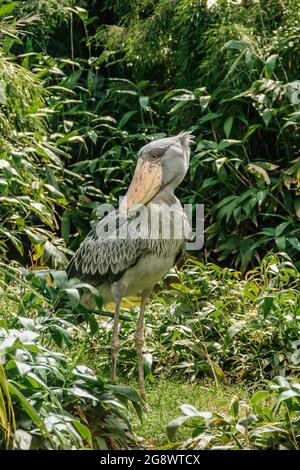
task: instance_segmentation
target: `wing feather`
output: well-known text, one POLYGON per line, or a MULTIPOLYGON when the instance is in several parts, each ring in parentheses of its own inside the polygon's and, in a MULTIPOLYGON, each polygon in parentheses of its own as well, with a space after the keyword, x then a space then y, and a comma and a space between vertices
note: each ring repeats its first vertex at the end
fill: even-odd
POLYGON ((68 265, 67 272, 69 278, 76 278, 96 286, 105 281, 114 282, 118 280, 128 268, 136 264, 142 254, 148 250, 148 244, 146 239, 140 238, 136 238, 136 233, 133 234, 133 223, 134 219, 121 218, 118 211, 114 211, 99 222, 96 227, 91 230, 68 265), (127 230, 128 237, 125 239, 119 237, 120 229, 127 230))

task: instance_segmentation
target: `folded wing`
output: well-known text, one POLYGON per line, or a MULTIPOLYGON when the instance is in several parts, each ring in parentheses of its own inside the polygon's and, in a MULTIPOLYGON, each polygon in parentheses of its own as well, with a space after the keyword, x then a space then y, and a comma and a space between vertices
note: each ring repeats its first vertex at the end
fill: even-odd
POLYGON ((134 228, 134 218, 129 218, 121 217, 118 211, 114 211, 99 222, 91 231, 83 242, 67 267, 67 273, 69 278, 76 278, 95 286, 99 285, 104 282, 115 282, 120 279, 125 271, 130 267, 134 266, 142 255, 147 252, 149 248, 147 239, 136 236, 134 228))

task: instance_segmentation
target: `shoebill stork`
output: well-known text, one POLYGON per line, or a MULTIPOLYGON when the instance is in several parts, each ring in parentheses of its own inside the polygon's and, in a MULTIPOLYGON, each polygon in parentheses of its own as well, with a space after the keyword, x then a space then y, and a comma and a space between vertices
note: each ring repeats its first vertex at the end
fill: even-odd
MULTIPOLYGON (((102 295, 105 303, 114 301, 116 306, 115 310, 111 343, 112 357, 112 379, 116 380, 117 364, 117 355, 120 347, 118 335, 120 307, 122 298, 141 293, 141 301, 135 334, 140 392, 142 400, 146 401, 144 382, 143 358, 144 316, 146 300, 155 285, 168 273, 182 253, 186 240, 190 239, 191 229, 179 200, 174 196, 174 191, 184 178, 189 168, 190 148, 193 136, 188 132, 182 132, 175 136, 156 140, 141 148, 132 181, 118 210, 111 212, 96 225, 87 236, 72 259, 67 269, 68 278, 76 278, 94 285, 102 295), (163 225, 171 227, 169 231, 162 229, 163 225), (149 217, 141 218, 141 213, 149 217), (179 225, 183 229, 177 231, 179 225)), ((82 303, 87 306, 91 305, 87 294, 83 294, 82 303)))

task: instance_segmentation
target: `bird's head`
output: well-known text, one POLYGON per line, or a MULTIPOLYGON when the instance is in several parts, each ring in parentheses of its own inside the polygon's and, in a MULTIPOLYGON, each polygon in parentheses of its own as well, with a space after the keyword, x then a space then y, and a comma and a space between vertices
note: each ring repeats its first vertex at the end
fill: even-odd
POLYGON ((189 167, 190 153, 190 145, 194 136, 189 132, 182 132, 175 136, 161 139, 153 141, 141 148, 138 155, 138 160, 133 178, 122 204, 128 208, 141 204, 146 204, 156 196, 159 192, 168 186, 172 191, 180 184, 187 172, 189 167))

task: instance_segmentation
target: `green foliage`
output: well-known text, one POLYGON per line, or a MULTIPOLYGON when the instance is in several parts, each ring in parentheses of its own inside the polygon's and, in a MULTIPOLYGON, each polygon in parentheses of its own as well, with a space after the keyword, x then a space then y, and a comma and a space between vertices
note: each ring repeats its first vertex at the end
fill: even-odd
POLYGON ((299 205, 297 196, 299 192, 299 159, 295 150, 299 144, 299 84, 289 58, 298 51, 294 49, 293 39, 299 32, 299 11, 281 11, 284 19, 276 31, 265 28, 263 36, 257 20, 259 13, 265 18, 265 10, 258 4, 252 6, 250 13, 246 6, 219 6, 223 18, 208 31, 203 44, 204 56, 198 68, 199 74, 193 90, 176 89, 168 92, 164 99, 168 106, 172 131, 188 124, 199 136, 197 149, 192 161, 191 176, 192 194, 186 199, 192 203, 204 201, 206 206, 206 247, 209 252, 215 252, 219 262, 233 263, 244 270, 270 248, 288 252, 296 260, 299 252, 299 205), (233 19, 242 23, 231 23, 233 19), (231 21, 227 24, 228 14, 231 21), (292 18, 292 25, 287 19, 292 18))
MULTIPOLYGON (((236 395, 246 398, 248 394, 244 384, 220 384, 220 387, 216 388, 212 380, 208 379, 194 382, 179 380, 175 377, 172 379, 157 375, 154 382, 146 384, 147 401, 152 411, 144 415, 142 423, 137 417, 133 417, 133 427, 137 435, 142 436, 147 441, 143 444, 156 449, 169 448, 170 444, 166 434, 166 424, 178 416, 179 406, 183 403, 188 403, 194 406, 198 409, 208 409, 212 412, 218 412, 223 413, 227 412, 231 402, 232 397, 236 395)), ((181 425, 175 437, 177 442, 183 442, 190 437, 190 429, 181 425)), ((129 383, 136 384, 135 380, 131 380, 129 383)))
MULTIPOLYGON (((107 6, 103 7, 113 11, 116 23, 99 26, 93 16, 90 21, 79 12, 72 12, 85 24, 86 58, 78 61, 72 72, 61 79, 59 75, 54 78, 62 94, 56 106, 63 118, 60 125, 61 142, 73 141, 78 150, 72 164, 72 170, 88 177, 86 196, 112 200, 123 192, 128 181, 137 148, 147 140, 145 134, 155 136, 175 133, 184 128, 191 128, 196 135, 198 144, 191 163, 190 180, 180 192, 181 201, 192 203, 204 202, 206 209, 206 249, 208 254, 222 263, 231 264, 244 270, 253 265, 269 250, 285 251, 296 260, 299 253, 299 201, 299 159, 295 150, 299 143, 299 83, 297 79, 299 20, 298 2, 271 2, 272 5, 248 2, 238 6, 222 2, 210 9, 206 9, 205 2, 180 0, 180 2, 146 1, 116 8, 107 6), (75 105, 66 98, 64 88, 71 89, 78 100, 75 105), (113 76, 120 75, 119 79, 107 79, 104 64, 113 76), (121 12, 124 8, 125 19, 121 21, 121 12)), ((66 213, 75 223, 77 231, 81 231, 82 221, 78 216, 79 208, 86 214, 86 202, 66 213)))
POLYGON ((136 81, 149 80, 159 87, 165 87, 176 82, 181 85, 187 86, 194 82, 197 75, 197 67, 194 66, 202 60, 202 39, 203 35, 216 18, 216 13, 206 9, 206 0, 166 0, 155 2, 151 0, 145 0, 140 2, 133 2, 124 18, 120 18, 117 24, 100 25, 94 37, 96 43, 104 46, 103 60, 113 65, 120 60, 124 62, 125 73, 129 74, 134 77, 136 81))
MULTIPOLYGON (((45 227, 33 229, 39 232, 42 242, 33 242, 31 257, 45 264, 51 259, 52 265, 63 266, 65 245, 74 250, 90 228, 88 220, 97 218, 98 202, 117 202, 117 197, 123 194, 131 176, 138 148, 151 138, 175 133, 189 127, 197 136, 197 146, 191 162, 190 178, 178 192, 182 202, 204 203, 206 210, 206 253, 211 258, 244 271, 255 264, 268 251, 285 251, 295 260, 299 256, 299 158, 296 150, 299 143, 299 50, 297 39, 299 35, 299 1, 244 2, 240 5, 220 1, 210 8, 201 0, 172 2, 163 0, 114 5, 104 2, 101 7, 102 17, 97 18, 95 6, 83 0, 78 6, 67 0, 59 13, 57 1, 47 2, 19 3, 17 16, 39 13, 40 18, 12 23, 4 19, 2 49, 11 56, 3 59, 2 73, 11 73, 2 79, 2 90, 8 90, 7 83, 11 80, 6 104, 0 105, 7 152, 22 152, 38 172, 33 183, 29 170, 24 177, 30 181, 27 190, 38 185, 39 191, 30 191, 29 197, 43 206, 37 215, 37 207, 18 207, 19 227, 12 225, 8 214, 3 237, 3 253, 9 238, 7 231, 15 237, 8 242, 21 251, 20 235, 35 225, 30 218, 31 211, 45 227), (54 31, 58 38, 68 36, 69 43, 58 40, 54 47, 54 31), (113 22, 105 24, 106 14, 112 15, 113 22), (22 41, 20 27, 27 30, 22 41)), ((13 190, 4 178, 3 186, 8 197, 13 190)), ((11 165, 10 156, 3 156, 11 165)))
MULTIPOLYGON (((43 263, 48 263, 54 266, 64 265, 66 261, 65 248, 61 241, 55 237, 55 231, 58 227, 58 221, 57 217, 58 207, 64 207, 67 203, 65 195, 60 191, 59 180, 62 176, 62 156, 67 156, 64 152, 57 150, 55 142, 49 134, 47 116, 52 111, 46 108, 46 92, 39 79, 30 71, 16 64, 13 58, 0 55, 0 124, 1 128, 0 141, 1 146, 0 161, 0 196, 1 200, 0 255, 3 259, 9 257, 20 259, 24 255, 27 263, 39 260, 43 263)), ((18 39, 18 36, 11 38, 10 45, 18 39)), ((5 34, 2 47, 5 51, 5 41, 5 34)))
MULTIPOLYGON (((209 9, 204 0, 105 2, 42 0, 12 2, 0 1, 0 259, 32 267, 29 271, 1 265, 2 306, 0 347, 4 357, 0 367, 0 447, 5 448, 101 448, 128 445, 131 438, 126 405, 131 402, 139 415, 139 398, 131 388, 113 386, 102 376, 107 367, 112 314, 103 311, 100 297, 91 286, 68 283, 65 272, 48 269, 62 269, 101 212, 98 207, 103 202, 117 203, 130 181, 139 148, 150 140, 190 129, 196 136, 197 145, 192 156, 190 174, 178 192, 181 202, 205 203, 206 247, 198 256, 205 262, 190 260, 174 278, 174 272, 167 280, 168 291, 158 291, 147 315, 144 370, 149 382, 162 371, 193 380, 206 375, 212 376, 216 384, 241 378, 264 383, 265 379, 299 373, 299 189, 300 185, 299 140, 299 35, 300 31, 299 0, 275 0, 232 2, 219 0, 209 9), (80 303, 81 292, 94 298, 98 309, 94 314, 80 303), (81 364, 83 358, 94 365, 90 368, 81 364), (213 264, 217 260, 225 269, 213 264)), ((270 391, 258 392, 250 402, 251 412, 246 418, 239 413, 242 406, 234 400, 229 417, 216 415, 187 419, 203 437, 187 445, 277 448, 296 448, 299 442, 297 385, 276 379, 270 391)), ((124 372, 132 376, 137 369, 134 348, 135 309, 123 315, 121 359, 124 372)), ((185 406, 184 414, 199 413, 185 406)))
MULTIPOLYGON (((167 290, 162 290, 156 294, 146 313, 144 368, 148 381, 152 381, 157 374, 173 375, 189 381, 207 375, 213 378, 217 384, 224 381, 241 380, 258 382, 280 375, 298 374, 300 370, 299 339, 299 321, 300 305, 299 284, 300 280, 299 273, 286 257, 270 255, 265 258, 260 266, 248 273, 247 278, 243 279, 239 272, 209 264, 205 265, 195 260, 189 260, 176 275, 172 274, 166 278, 167 290)), ((133 376, 136 372, 136 356, 134 344, 134 336, 136 321, 136 311, 132 309, 126 315, 131 321, 125 318, 120 333, 121 343, 120 358, 125 376, 133 376)), ((111 330, 111 322, 102 318, 96 336, 99 347, 94 344, 86 348, 87 360, 102 367, 107 363, 107 354, 102 345, 109 345, 111 330)))
POLYGON ((241 449, 298 450, 300 441, 299 417, 300 413, 300 384, 293 379, 287 380, 279 376, 272 381, 266 390, 259 391, 253 394, 249 401, 239 401, 237 397, 233 397, 228 414, 199 411, 193 406, 185 404, 180 407, 182 414, 166 426, 169 439, 173 441, 180 426, 187 426, 192 437, 178 447, 188 449, 226 449, 237 450, 241 449))
MULTIPOLYGON (((53 307, 59 300, 61 304, 63 293, 69 298, 71 306, 75 307, 76 287, 70 288, 64 285, 65 273, 55 272, 51 279, 49 273, 47 282, 41 273, 19 279, 18 284, 2 282, 1 307, 7 310, 5 317, 0 319, 0 448, 29 449, 65 449, 98 448, 103 449, 120 447, 126 448, 132 439, 129 409, 129 402, 133 405, 137 413, 141 417, 140 397, 131 387, 112 385, 104 376, 83 364, 78 349, 72 356, 73 338, 78 339, 78 327, 69 322, 71 311, 60 309, 54 317, 53 307), (48 305, 51 298, 52 304, 48 305)), ((10 280, 17 279, 18 271, 10 269, 10 280)), ((90 332, 81 332, 84 345, 88 334, 94 334, 92 327, 90 332)))

